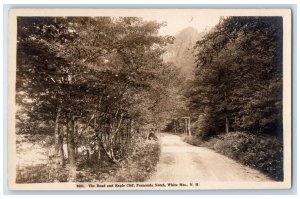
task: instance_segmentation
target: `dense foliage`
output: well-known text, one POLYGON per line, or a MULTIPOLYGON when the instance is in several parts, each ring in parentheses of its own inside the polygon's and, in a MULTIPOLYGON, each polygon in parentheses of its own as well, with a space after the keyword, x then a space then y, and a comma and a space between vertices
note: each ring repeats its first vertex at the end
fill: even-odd
POLYGON ((187 97, 190 101, 189 106, 193 120, 192 127, 193 137, 185 137, 184 141, 197 146, 205 146, 215 150, 220 153, 251 167, 259 170, 276 180, 283 180, 283 144, 282 103, 283 99, 282 92, 282 39, 283 35, 282 24, 282 18, 278 17, 227 17, 221 19, 219 23, 200 40, 196 44, 195 48, 196 56, 195 79, 187 83, 187 97))
POLYGON ((190 137, 186 136, 182 138, 184 141, 192 145, 206 147, 212 149, 245 165, 255 169, 259 170, 271 178, 277 181, 282 181, 284 176, 283 169, 283 143, 278 139, 274 139, 274 137, 270 135, 241 133, 242 132, 230 132, 227 134, 223 134, 213 137, 207 141, 203 141, 198 137, 194 136, 190 137))
POLYGON ((195 49, 197 54, 195 78, 190 84, 190 90, 188 94, 191 101, 190 105, 193 112, 195 122, 194 126, 199 134, 204 137, 224 132, 235 131, 270 134, 282 136, 282 18, 278 17, 228 17, 220 20, 219 24, 217 25, 197 43, 195 49))
MULTIPOLYGON (((148 131, 156 129, 158 131, 165 126, 172 117, 171 110, 176 102, 171 96, 178 92, 173 82, 178 82, 178 71, 169 63, 164 63, 162 57, 166 45, 172 41, 172 37, 158 35, 158 30, 163 25, 152 21, 144 21, 140 18, 130 17, 119 18, 101 17, 22 17, 18 19, 17 68, 17 103, 19 107, 17 114, 17 129, 19 134, 29 134, 36 138, 39 134, 51 135, 47 141, 49 152, 49 164, 52 164, 53 175, 49 179, 59 180, 58 172, 67 166, 69 173, 68 181, 76 181, 76 168, 83 154, 87 164, 91 161, 91 157, 98 159, 100 163, 103 159, 103 155, 111 162, 117 164, 125 158, 130 146, 134 146, 137 141, 146 140, 148 131), (67 149, 63 146, 67 144, 67 149)), ((42 137, 38 137, 35 142, 43 143, 42 137)))
POLYGON ((24 172, 24 168, 19 168, 19 182, 90 181, 96 180, 143 181, 155 170, 159 152, 159 144, 148 140, 151 136, 156 140, 155 133, 163 129, 175 132, 192 132, 194 136, 185 139, 195 145, 203 145, 203 140, 208 140, 207 146, 242 163, 259 169, 278 181, 283 178, 282 137, 283 128, 282 115, 282 17, 231 17, 221 18, 220 22, 206 34, 194 35, 196 42, 194 53, 183 53, 178 62, 173 56, 167 63, 163 58, 167 49, 186 51, 177 47, 187 48, 184 42, 185 35, 171 48, 174 37, 158 35, 158 31, 164 25, 153 21, 145 21, 141 18, 131 17, 18 17, 16 102, 17 106, 17 136, 24 136, 16 142, 19 147, 25 142, 37 144, 48 150, 47 155, 47 165, 37 165, 26 168, 31 173, 37 170, 39 174, 31 176, 24 172), (185 78, 180 67, 185 64, 191 65, 195 54, 195 69, 185 78))

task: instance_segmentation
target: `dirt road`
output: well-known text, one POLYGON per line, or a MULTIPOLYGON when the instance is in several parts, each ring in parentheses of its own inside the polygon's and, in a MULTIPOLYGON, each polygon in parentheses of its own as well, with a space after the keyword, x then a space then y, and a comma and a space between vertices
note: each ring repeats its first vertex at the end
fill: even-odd
POLYGON ((162 134, 161 139, 162 153, 158 164, 157 171, 149 180, 149 182, 198 182, 221 181, 241 181, 245 182, 266 181, 271 181, 270 179, 258 171, 251 169, 236 162, 235 161, 206 148, 193 146, 182 141, 179 136, 168 134, 162 134))

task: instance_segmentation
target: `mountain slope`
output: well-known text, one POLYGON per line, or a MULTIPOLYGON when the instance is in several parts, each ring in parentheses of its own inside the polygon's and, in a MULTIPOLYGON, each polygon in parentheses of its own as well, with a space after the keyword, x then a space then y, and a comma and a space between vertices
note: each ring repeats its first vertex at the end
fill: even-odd
POLYGON ((192 27, 188 27, 178 32, 175 36, 174 43, 167 46, 167 51, 164 56, 164 60, 168 62, 173 62, 187 77, 191 77, 195 66, 194 61, 195 63, 195 58, 193 54, 193 48, 198 40, 203 36, 203 33, 198 33, 198 31, 192 27))

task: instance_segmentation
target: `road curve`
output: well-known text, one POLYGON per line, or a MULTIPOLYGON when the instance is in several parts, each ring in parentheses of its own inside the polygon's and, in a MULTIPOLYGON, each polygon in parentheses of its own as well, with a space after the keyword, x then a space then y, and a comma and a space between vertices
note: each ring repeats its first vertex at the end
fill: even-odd
POLYGON ((223 182, 221 181, 237 182, 241 181, 246 182, 273 181, 258 171, 242 165, 233 160, 204 147, 198 147, 190 145, 182 141, 178 135, 162 134, 160 139, 161 141, 161 156, 157 167, 157 171, 150 177, 149 182, 223 182))

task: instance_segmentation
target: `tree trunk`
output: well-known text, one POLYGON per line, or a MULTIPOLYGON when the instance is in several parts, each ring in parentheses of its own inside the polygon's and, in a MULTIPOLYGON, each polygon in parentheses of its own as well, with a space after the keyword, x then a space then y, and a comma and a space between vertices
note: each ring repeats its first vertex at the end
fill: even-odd
POLYGON ((176 120, 174 120, 174 127, 175 135, 177 132, 176 120))
POLYGON ((114 143, 117 143, 118 139, 117 141, 118 135, 118 133, 116 133, 114 137, 114 143))
POLYGON ((69 181, 70 181, 74 182, 76 179, 76 165, 75 148, 76 147, 75 144, 74 136, 75 132, 75 121, 73 117, 71 119, 71 131, 69 133, 69 148, 70 154, 69 158, 70 168, 70 177, 69 181))
POLYGON ((78 126, 75 120, 75 118, 73 119, 74 123, 73 132, 73 137, 75 149, 75 160, 78 154, 77 139, 78 141, 77 137, 78 139, 78 126))
POLYGON ((114 153, 114 149, 113 145, 114 147, 113 140, 113 135, 110 140, 110 147, 109 151, 110 155, 110 159, 115 163, 118 162, 116 158, 115 157, 114 153))
POLYGON ((190 123, 190 117, 188 117, 187 120, 188 134, 190 136, 191 136, 191 132, 190 123))
POLYGON ((101 141, 102 140, 98 139, 98 156, 97 159, 99 163, 101 159, 101 141))
POLYGON ((112 162, 116 164, 118 164, 118 161, 115 159, 114 154, 112 149, 112 145, 110 144, 109 146, 105 146, 103 141, 98 138, 100 141, 101 146, 103 150, 105 153, 105 154, 111 161, 112 162))
POLYGON ((60 106, 57 111, 55 123, 54 137, 55 141, 54 139, 55 147, 55 156, 59 156, 60 146, 59 139, 60 135, 59 128, 59 123, 61 111, 61 110, 60 106))
POLYGON ((225 114, 225 132, 228 133, 229 133, 229 122, 227 114, 225 114))
POLYGON ((90 152, 89 148, 87 148, 86 153, 86 159, 88 165, 90 162, 90 152))
POLYGON ((133 121, 134 120, 130 119, 129 124, 129 129, 128 136, 128 140, 131 140, 132 132, 133 125, 133 121))
POLYGON ((69 124, 70 126, 69 121, 68 117, 67 116, 66 126, 67 140, 67 154, 68 160, 69 162, 70 154, 70 131, 69 124))
POLYGON ((188 135, 187 126, 187 119, 185 117, 184 122, 185 124, 184 129, 186 134, 188 135))
MULTIPOLYGON (((227 112, 227 108, 225 108, 225 132, 228 133, 229 131, 229 121, 227 112)), ((227 105, 227 93, 225 90, 224 97, 225 95, 225 101, 227 105)))
POLYGON ((59 154, 61 159, 61 165, 63 166, 65 165, 64 156, 64 151, 63 147, 64 143, 64 136, 63 125, 60 125, 59 132, 59 140, 60 150, 59 154))
POLYGON ((62 161, 60 147, 61 143, 60 142, 60 132, 59 125, 61 113, 61 108, 60 106, 57 110, 55 122, 54 137, 54 146, 53 163, 54 163, 53 166, 52 164, 54 173, 53 174, 54 182, 58 182, 59 181, 58 176, 60 170, 62 166, 62 161))

